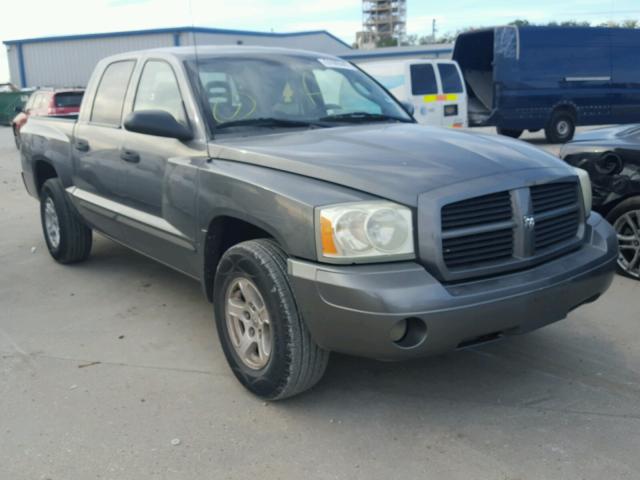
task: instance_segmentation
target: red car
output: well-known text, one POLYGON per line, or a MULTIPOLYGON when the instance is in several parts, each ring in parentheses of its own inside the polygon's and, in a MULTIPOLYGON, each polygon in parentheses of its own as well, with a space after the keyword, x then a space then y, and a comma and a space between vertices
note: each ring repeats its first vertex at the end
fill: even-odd
POLYGON ((12 121, 12 126, 16 147, 20 149, 20 130, 27 121, 30 116, 72 116, 78 114, 84 91, 80 89, 38 89, 29 98, 25 106, 12 121))

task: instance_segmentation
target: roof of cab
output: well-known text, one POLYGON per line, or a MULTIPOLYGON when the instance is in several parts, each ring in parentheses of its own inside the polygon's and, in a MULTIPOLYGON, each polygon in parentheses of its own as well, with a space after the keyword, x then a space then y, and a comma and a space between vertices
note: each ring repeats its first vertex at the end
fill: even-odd
POLYGON ((229 46, 198 45, 197 46, 166 47, 127 52, 111 56, 105 58, 105 60, 122 59, 153 55, 162 55, 171 56, 185 60, 218 56, 222 55, 227 56, 238 55, 249 56, 253 55, 257 56, 270 54, 275 55, 299 56, 317 58, 340 58, 333 55, 305 50, 276 47, 248 46, 233 45, 229 46))

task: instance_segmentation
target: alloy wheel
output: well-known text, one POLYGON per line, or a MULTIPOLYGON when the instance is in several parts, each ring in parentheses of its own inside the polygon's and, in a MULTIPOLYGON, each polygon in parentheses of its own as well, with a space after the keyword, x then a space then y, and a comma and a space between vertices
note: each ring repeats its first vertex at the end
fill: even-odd
POLYGON ((60 228, 59 221, 55 205, 51 197, 48 197, 45 202, 44 221, 46 234, 51 246, 54 250, 59 247, 61 235, 60 234, 60 228))
POLYGON ((640 210, 631 210, 620 216, 614 223, 614 228, 617 233, 620 251, 619 252, 618 263, 621 268, 630 275, 636 278, 640 278, 640 210))
POLYGON ((232 281, 227 289, 225 300, 225 313, 227 328, 234 350, 244 365, 253 370, 263 369, 268 363, 271 356, 273 339, 270 317, 263 298, 258 288, 252 280, 242 277, 232 281))

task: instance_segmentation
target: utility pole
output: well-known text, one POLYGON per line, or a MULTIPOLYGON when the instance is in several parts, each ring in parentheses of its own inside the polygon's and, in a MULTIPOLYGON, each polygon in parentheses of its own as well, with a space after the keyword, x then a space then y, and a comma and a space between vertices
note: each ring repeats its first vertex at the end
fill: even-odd
POLYGON ((431 36, 432 38, 432 42, 434 42, 435 44, 436 38, 437 29, 436 24, 436 20, 434 17, 432 20, 432 32, 431 36))

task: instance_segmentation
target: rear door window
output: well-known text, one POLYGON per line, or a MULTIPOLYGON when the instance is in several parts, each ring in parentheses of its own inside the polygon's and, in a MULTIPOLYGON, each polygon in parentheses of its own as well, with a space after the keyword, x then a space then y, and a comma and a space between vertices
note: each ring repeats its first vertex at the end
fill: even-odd
POLYGON ((414 95, 438 94, 438 90, 434 67, 430 64, 415 64, 410 66, 412 93, 414 95))
POLYGON ((135 62, 132 60, 118 61, 110 64, 105 70, 98 86, 93 105, 91 116, 91 122, 114 126, 119 126, 121 121, 123 103, 135 62))
POLYGON ((463 85, 457 68, 454 64, 446 63, 439 63, 438 68, 441 80, 443 91, 443 93, 463 93, 463 85))
POLYGON ((83 96, 83 92, 63 92, 57 93, 54 97, 55 107, 62 108, 68 108, 79 107, 83 96))

